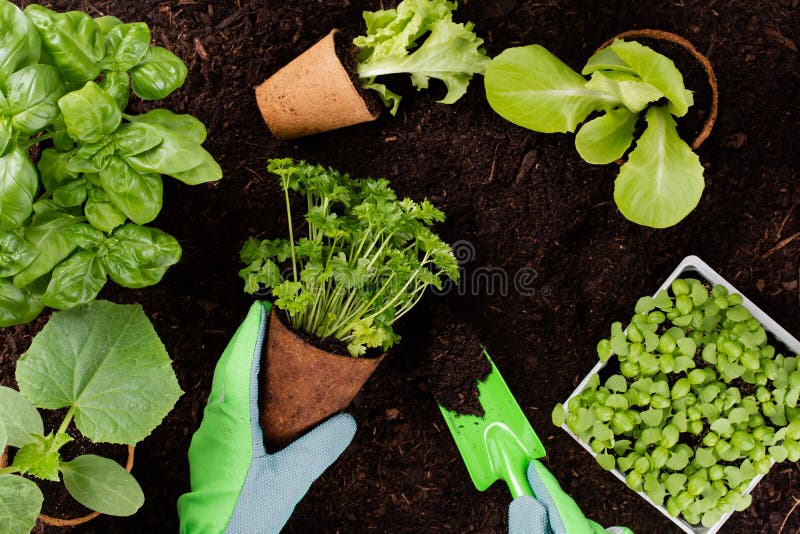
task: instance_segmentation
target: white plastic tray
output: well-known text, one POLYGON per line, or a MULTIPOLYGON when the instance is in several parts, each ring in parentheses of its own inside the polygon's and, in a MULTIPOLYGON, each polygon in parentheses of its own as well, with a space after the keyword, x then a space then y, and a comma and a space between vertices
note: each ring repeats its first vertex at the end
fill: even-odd
MULTIPOLYGON (((730 292, 742 294, 731 284, 717 273, 697 256, 687 256, 678 266, 660 287, 658 291, 669 288, 672 282, 676 279, 693 273, 714 285, 724 285, 730 292)), ((754 304, 743 294, 743 306, 754 316, 759 320, 766 331, 770 333, 793 354, 800 354, 800 342, 754 304)), ((715 525, 709 528, 698 526, 694 526, 681 519, 673 517, 667 512, 666 508, 655 504, 645 492, 636 492, 644 499, 657 509, 685 532, 691 534, 716 534, 725 522, 734 512, 733 510, 723 515, 715 525)), ((581 382, 563 404, 568 411, 568 402, 583 390, 592 376, 598 373, 611 359, 605 363, 599 362, 581 382)), ((565 424, 561 427, 569 434, 593 456, 598 456, 590 448, 588 444, 583 443, 565 424)), ((761 479, 764 475, 759 475, 753 479, 745 494, 749 493, 761 479)), ((625 484, 625 477, 619 470, 615 469, 610 472, 625 484)))

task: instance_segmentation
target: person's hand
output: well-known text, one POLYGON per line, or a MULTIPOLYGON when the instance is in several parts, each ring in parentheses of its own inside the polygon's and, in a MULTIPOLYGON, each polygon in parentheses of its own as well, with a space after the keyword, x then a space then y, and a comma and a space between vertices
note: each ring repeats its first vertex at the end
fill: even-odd
POLYGON ((601 533, 632 534, 630 530, 624 527, 612 527, 605 529, 598 524, 586 518, 574 500, 562 490, 558 482, 539 460, 532 460, 528 467, 527 476, 535 497, 523 496, 516 498, 511 504, 509 510, 509 534, 566 534, 601 533))
POLYGON ((201 425, 194 435, 189 452, 191 491, 178 499, 181 533, 193 534, 245 533, 249 534, 278 532, 288 520, 294 508, 312 484, 340 455, 353 439, 357 425, 349 414, 339 414, 326 421, 276 454, 266 454, 258 413, 258 379, 262 347, 267 331, 270 304, 256 302, 228 345, 216 367, 212 388, 201 425))

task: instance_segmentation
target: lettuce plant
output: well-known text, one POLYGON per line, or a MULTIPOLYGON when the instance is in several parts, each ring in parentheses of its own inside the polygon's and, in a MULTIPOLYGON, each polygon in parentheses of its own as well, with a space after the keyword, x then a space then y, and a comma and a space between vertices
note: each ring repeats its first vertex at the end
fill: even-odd
POLYGON ((122 286, 136 288, 156 284, 182 254, 177 240, 159 229, 144 226, 155 219, 162 207, 163 173, 191 185, 221 178, 221 170, 210 154, 201 147, 206 135, 205 127, 195 118, 158 108, 142 115, 124 114, 131 92, 145 100, 163 99, 183 84, 188 70, 179 58, 163 48, 150 46, 150 31, 145 23, 124 24, 112 16, 94 19, 82 12, 57 13, 34 3, 22 12, 8 0, 0 0, 0 157, 0 326, 24 323, 36 318, 45 306, 65 310, 94 299, 109 278, 122 286))
POLYGON ((16 375, 20 391, 0 386, 0 452, 8 445, 16 449, 10 466, 0 469, 0 530, 12 534, 29 532, 34 526, 43 502, 42 493, 31 478, 63 482, 76 501, 93 510, 110 515, 125 516, 135 513, 143 504, 144 494, 133 476, 115 461, 92 454, 82 455, 68 461, 63 459, 59 450, 74 439, 67 431, 71 421, 90 441, 133 445, 147 437, 173 407, 181 392, 167 352, 140 306, 96 301, 73 310, 55 313, 18 361, 16 375), (67 408, 65 417, 57 430, 45 433, 41 416, 37 408, 52 410, 67 408))
POLYGON ((619 322, 612 324, 611 337, 600 341, 596 349, 602 362, 616 354, 620 370, 603 381, 597 373, 591 377, 586 388, 568 402, 568 414, 560 403, 553 411, 553 422, 560 427, 563 423, 596 453, 598 463, 607 470, 620 469, 630 489, 644 492, 658 505, 664 505, 672 517, 682 516, 688 523, 711 527, 730 509, 743 510, 752 500, 745 492, 756 475, 767 473, 774 462, 800 460, 800 369, 797 356, 785 356, 776 352, 760 322, 742 305, 742 295, 728 293, 724 286, 714 286, 710 291, 697 279, 676 279, 671 285, 671 295, 666 291, 639 300, 632 321, 625 332, 619 322))
POLYGON ((375 81, 376 77, 394 74, 410 74, 412 83, 418 90, 428 88, 430 78, 440 79, 447 86, 447 92, 441 103, 452 104, 464 95, 473 74, 482 74, 489 60, 481 47, 483 40, 475 36, 473 23, 459 24, 452 21, 452 13, 457 7, 457 3, 444 0, 403 0, 397 8, 363 13, 367 28, 367 34, 356 38, 353 43, 361 49, 357 59, 357 72, 365 88, 375 90, 394 115, 398 109, 401 97, 382 84, 375 81))
POLYGON ((294 327, 322 339, 332 337, 346 344, 352 356, 362 356, 368 348, 382 347, 384 351, 400 340, 391 325, 417 304, 429 286, 442 288, 442 278, 458 279, 458 266, 450 247, 429 229, 432 223, 444 220, 444 215, 426 200, 418 203, 409 199, 399 200, 385 179, 351 179, 335 170, 286 159, 274 159, 269 162, 269 170, 279 176, 284 193, 289 224, 289 239, 261 240, 250 238, 241 250, 241 259, 248 265, 239 274, 245 279, 245 291, 252 294, 262 288, 271 289, 277 307, 285 311, 294 327), (305 195, 308 208, 305 218, 308 236, 296 239, 293 231, 289 189, 305 195), (280 265, 286 265, 291 274, 284 279, 280 265))
POLYGON ((703 169, 698 157, 678 135, 674 118, 684 116, 693 102, 692 93, 685 88, 682 76, 671 60, 640 43, 615 40, 612 44, 593 55, 582 70, 582 74, 591 76, 588 80, 574 71, 543 47, 536 45, 507 49, 491 61, 486 70, 485 81, 487 98, 494 111, 512 123, 543 133, 572 132, 579 128, 575 141, 580 156, 591 164, 607 164, 622 158, 633 144, 638 119, 644 114, 646 127, 621 168, 615 183, 614 199, 622 214, 637 224, 659 228, 676 225, 698 205, 704 186, 703 169), (596 111, 599 115, 586 121, 596 111))

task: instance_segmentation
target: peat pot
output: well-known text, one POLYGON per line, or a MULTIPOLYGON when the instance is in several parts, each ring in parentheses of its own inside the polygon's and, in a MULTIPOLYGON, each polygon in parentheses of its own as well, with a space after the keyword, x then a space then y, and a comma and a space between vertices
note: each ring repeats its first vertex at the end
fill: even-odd
POLYGON ((288 444, 320 422, 347 407, 383 359, 385 354, 376 358, 343 356, 331 353, 310 344, 287 327, 273 307, 269 322, 267 344, 264 354, 266 370, 263 375, 264 385, 261 390, 267 392, 261 398, 260 421, 266 442, 271 446, 278 447, 288 444))
POLYGON ((338 30, 334 29, 329 34, 277 72, 256 88, 256 100, 264 120, 272 133, 279 139, 291 139, 374 120, 378 117, 379 113, 373 101, 365 99, 365 93, 359 85, 352 58, 345 58, 344 63, 337 51, 337 40, 342 40, 338 30))

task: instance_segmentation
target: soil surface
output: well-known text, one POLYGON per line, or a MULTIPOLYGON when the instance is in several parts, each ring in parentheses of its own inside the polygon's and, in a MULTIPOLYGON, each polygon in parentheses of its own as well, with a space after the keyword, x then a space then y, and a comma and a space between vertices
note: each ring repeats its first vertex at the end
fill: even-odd
MULTIPOLYGON (((177 532, 176 498, 188 489, 187 448, 202 415, 215 363, 251 303, 237 276, 239 249, 247 236, 282 237, 287 227, 277 180, 264 170, 267 157, 295 157, 335 167, 353 176, 388 177, 399 195, 430 199, 449 216, 438 231, 455 245, 463 266, 462 282, 444 295, 431 294, 402 326, 403 341, 384 362, 350 408, 360 427, 349 449, 313 486, 288 523, 286 532, 505 532, 510 495, 500 483, 482 493, 474 488, 438 410, 424 367, 431 342, 428 307, 443 305, 474 326, 549 452, 546 464, 588 516, 604 525, 626 525, 638 532, 676 532, 676 527, 605 471, 563 431, 552 426, 549 415, 555 403, 564 400, 596 362, 595 345, 613 321, 628 318, 639 295, 651 294, 685 255, 698 254, 795 336, 800 336, 800 156, 797 128, 800 121, 799 0, 553 1, 506 0, 461 2, 455 19, 473 21, 491 56, 510 46, 541 43, 577 70, 607 38, 631 28, 657 28, 682 34, 713 61, 720 87, 720 112, 714 131, 697 152, 706 169, 706 189, 698 208, 679 225, 662 231, 639 227, 622 218, 612 201, 616 165, 591 166, 578 157, 572 135, 541 135, 507 123, 489 108, 478 76, 463 99, 451 107, 434 103, 443 93, 441 85, 417 94, 404 79, 392 83, 405 96, 396 118, 384 112, 377 121, 289 143, 277 143, 262 123, 252 88, 336 26, 352 38, 364 29, 360 11, 393 5, 393 0, 318 0, 311 2, 236 0, 111 1, 61 0, 45 4, 59 10, 78 9, 151 25, 154 43, 175 51, 189 65, 188 83, 162 106, 198 116, 209 128, 208 146, 226 173, 221 183, 192 187, 165 179, 164 211, 154 225, 175 235, 184 247, 183 258, 156 287, 130 291, 110 286, 101 295, 113 301, 141 303, 168 348, 185 395, 153 435, 137 446, 134 472, 147 495, 143 510, 129 518, 99 518, 76 532, 177 532)), ((800 465, 785 463, 775 466, 754 491, 753 506, 729 519, 725 532, 777 532, 800 494, 800 465)), ((14 386, 14 363, 46 320, 44 316, 30 325, 0 330, 0 384, 14 386)), ((709 107, 702 71, 679 58, 698 103, 680 125, 685 136, 695 135, 709 107)), ((795 510, 782 532, 798 532, 800 510, 795 510)))
POLYGON ((444 308, 434 311, 427 351, 427 364, 431 377, 433 395, 439 404, 448 410, 461 414, 469 414, 481 417, 485 412, 479 400, 478 382, 486 379, 491 371, 491 365, 485 357, 473 323, 454 321, 444 308))

